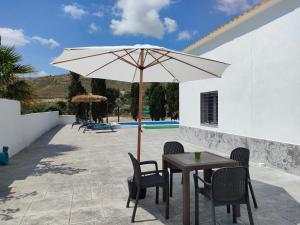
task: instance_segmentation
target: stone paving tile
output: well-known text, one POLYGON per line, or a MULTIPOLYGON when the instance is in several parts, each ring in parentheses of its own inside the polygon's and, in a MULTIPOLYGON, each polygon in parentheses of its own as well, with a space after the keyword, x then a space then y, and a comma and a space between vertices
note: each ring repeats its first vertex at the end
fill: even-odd
POLYGON ((71 210, 71 211, 75 211, 82 208, 89 208, 93 207, 97 208, 101 208, 102 201, 101 199, 85 200, 78 201, 74 201, 74 198, 73 200, 71 210))
POLYGON ((24 217, 21 223, 21 225, 64 225, 68 225, 69 223, 69 212, 65 211, 51 211, 51 213, 49 212, 45 212, 34 215, 28 215, 24 217))
POLYGON ((20 224, 20 223, 22 219, 22 217, 18 217, 10 216, 9 214, 5 214, 5 215, 0 217, 0 225, 16 225, 20 224))
MULTIPOLYGON (((128 190, 126 178, 132 175, 132 167, 127 152, 135 153, 136 145, 136 129, 121 129, 114 133, 99 133, 91 132, 84 134, 69 126, 54 129, 12 158, 9 166, 0 168, 0 225, 125 225, 129 225, 134 203, 130 203, 130 208, 125 207, 128 194, 128 190)), ((300 225, 300 195, 299 191, 300 177, 292 175, 270 168, 262 168, 252 164, 250 169, 255 193, 259 207, 256 211, 251 201, 255 225, 300 225)), ((181 174, 174 174, 173 196, 170 200, 170 220, 165 220, 165 205, 162 201, 162 190, 160 190, 160 202, 157 206, 154 202, 155 196, 155 189, 148 189, 146 198, 140 201, 136 216, 136 224, 151 225, 158 225, 162 224, 173 225, 181 224, 182 218, 182 195, 181 174)), ((170 140, 180 140, 176 129, 166 129, 164 130, 147 130, 143 131, 142 152, 142 160, 157 160, 160 168, 163 143, 170 140)), ((207 199, 200 195, 199 204, 199 217, 202 225, 207 225, 211 222, 209 203, 207 199)), ((225 207, 217 207, 216 212, 218 225, 232 225, 232 216, 227 214, 225 207)), ((238 220, 238 225, 248 225, 249 221, 245 206, 241 206, 241 216, 238 220)), ((191 178, 191 224, 194 224, 194 191, 191 178)), ((182 141, 186 151, 191 151, 199 147, 182 141)))
POLYGON ((61 198, 53 198, 55 199, 48 198, 41 200, 32 202, 30 207, 27 213, 27 215, 35 215, 43 213, 47 213, 47 212, 51 213, 55 213, 55 211, 70 211, 71 207, 71 198, 69 197, 65 197, 61 198))
POLYGON ((89 222, 93 222, 98 220, 102 220, 104 218, 103 213, 100 206, 97 207, 95 206, 91 207, 87 207, 81 208, 74 210, 72 210, 70 219, 70 223, 72 224, 89 222))

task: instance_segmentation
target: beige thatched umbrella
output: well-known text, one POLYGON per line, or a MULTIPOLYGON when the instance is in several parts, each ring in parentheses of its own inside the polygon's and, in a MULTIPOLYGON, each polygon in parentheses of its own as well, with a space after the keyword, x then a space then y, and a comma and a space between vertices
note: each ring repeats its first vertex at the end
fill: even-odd
POLYGON ((74 96, 72 99, 72 102, 77 103, 89 103, 90 109, 90 114, 89 116, 91 121, 92 119, 92 112, 91 108, 92 104, 90 103, 96 102, 100 102, 107 101, 107 98, 103 96, 98 95, 94 95, 90 93, 87 94, 74 96))

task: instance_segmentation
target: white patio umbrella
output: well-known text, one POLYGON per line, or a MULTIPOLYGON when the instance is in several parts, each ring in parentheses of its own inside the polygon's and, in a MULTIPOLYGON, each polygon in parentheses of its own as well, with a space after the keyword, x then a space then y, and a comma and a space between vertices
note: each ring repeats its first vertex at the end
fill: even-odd
POLYGON ((139 82, 139 99, 138 124, 137 160, 140 160, 141 142, 141 128, 142 106, 142 98, 143 82, 181 82, 213 78, 220 78, 222 74, 230 64, 183 53, 160 47, 148 45, 136 45, 132 46, 116 46, 96 47, 66 48, 60 56, 54 60, 51 64, 58 67, 77 73, 90 78, 97 78, 124 81, 127 82, 139 82))

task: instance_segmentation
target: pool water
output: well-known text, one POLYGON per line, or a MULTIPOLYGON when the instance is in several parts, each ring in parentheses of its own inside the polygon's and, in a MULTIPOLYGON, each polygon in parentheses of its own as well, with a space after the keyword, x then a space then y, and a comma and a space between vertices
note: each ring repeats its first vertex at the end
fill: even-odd
MULTIPOLYGON (((171 126, 173 125, 178 127, 179 123, 179 121, 142 121, 142 126, 146 127, 151 126, 171 126)), ((120 122, 118 123, 122 126, 137 126, 138 124, 138 122, 134 121, 130 122, 120 122)))

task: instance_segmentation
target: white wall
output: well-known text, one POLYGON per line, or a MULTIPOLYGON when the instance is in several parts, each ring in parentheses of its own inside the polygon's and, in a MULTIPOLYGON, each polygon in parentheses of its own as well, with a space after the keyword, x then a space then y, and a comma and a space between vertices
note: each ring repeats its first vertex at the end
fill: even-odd
POLYGON ((63 125, 70 124, 71 124, 76 121, 76 116, 74 115, 60 115, 59 120, 59 124, 63 125))
POLYGON ((300 40, 300 1, 296 0, 283 1, 259 15, 195 49, 191 53, 226 62, 231 64, 221 79, 216 78, 207 80, 180 83, 180 120, 182 125, 233 134, 293 144, 300 144, 300 40), (200 92, 215 91, 219 92, 219 124, 217 128, 208 127, 200 125, 200 92))
POLYGON ((53 112, 37 113, 22 115, 20 113, 20 103, 17 101, 8 100, 4 99, 0 99, 0 147, 2 152, 2 146, 9 146, 9 155, 11 156, 15 154, 33 142, 39 137, 46 132, 52 128, 58 125, 59 121, 59 117, 58 112, 53 112))

